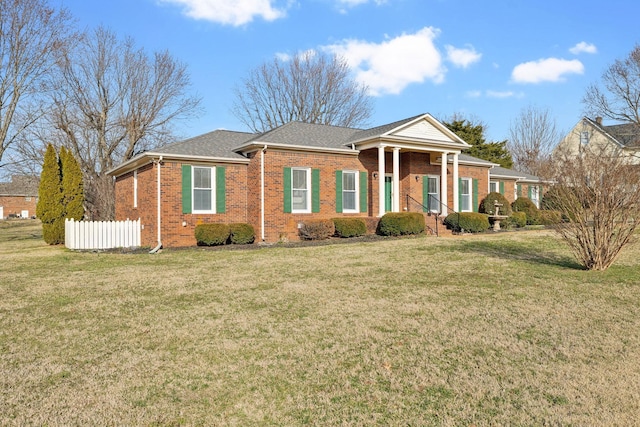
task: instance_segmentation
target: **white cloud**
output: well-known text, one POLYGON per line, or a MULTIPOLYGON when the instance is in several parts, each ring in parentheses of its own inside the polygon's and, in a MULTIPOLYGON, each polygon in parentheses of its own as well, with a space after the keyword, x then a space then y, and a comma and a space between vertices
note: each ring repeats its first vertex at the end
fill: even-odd
POLYGON ((478 98, 482 96, 482 92, 478 90, 471 90, 466 93, 466 96, 470 98, 478 98))
POLYGON ((447 53, 447 59, 451 62, 457 67, 466 68, 470 65, 480 60, 483 55, 479 53, 471 46, 464 48, 457 48, 450 45, 445 46, 447 53))
POLYGON ((582 53, 586 53, 593 54, 597 53, 597 48, 595 45, 582 41, 573 47, 569 49, 570 52, 576 55, 582 53))
POLYGON ((337 0, 337 4, 340 6, 350 7, 354 7, 359 5, 364 4, 371 2, 377 4, 375 5, 380 5, 384 4, 388 1, 386 0, 337 0))
POLYGON ((405 34, 378 44, 370 42, 357 40, 345 40, 341 43, 324 47, 324 49, 344 57, 356 74, 356 80, 368 86, 372 95, 377 96, 384 94, 399 94, 409 85, 413 83, 420 83, 428 79, 436 83, 440 83, 444 81, 446 69, 442 64, 442 58, 433 41, 439 35, 439 30, 431 27, 426 27, 414 34, 405 34))
POLYGON ((512 91, 499 91, 487 90, 485 95, 489 98, 507 98, 518 97, 522 97, 522 93, 516 93, 512 91))
POLYGON ((205 20, 235 26, 240 26, 251 22, 254 18, 259 17, 267 21, 272 21, 285 16, 286 12, 284 9, 279 9, 274 6, 274 0, 159 0, 163 2, 181 5, 184 7, 184 13, 191 18, 205 20))
POLYGON ((583 64, 577 60, 569 60, 554 58, 547 58, 520 64, 515 67, 512 72, 512 80, 517 83, 529 83, 556 82, 563 81, 566 74, 583 74, 584 70, 583 64))

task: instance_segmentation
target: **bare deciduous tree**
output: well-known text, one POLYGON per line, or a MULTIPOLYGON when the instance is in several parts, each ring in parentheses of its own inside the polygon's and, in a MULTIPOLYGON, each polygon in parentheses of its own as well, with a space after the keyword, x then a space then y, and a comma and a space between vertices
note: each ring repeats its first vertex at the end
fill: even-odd
POLYGON ((186 67, 164 52, 149 56, 143 49, 137 49, 131 39, 120 41, 112 31, 101 27, 84 37, 74 50, 66 54, 60 62, 55 79, 56 90, 52 92, 53 107, 48 116, 49 129, 55 129, 58 143, 66 145, 79 160, 85 179, 85 197, 89 219, 111 219, 114 213, 114 196, 112 179, 105 173, 111 168, 145 150, 165 144, 172 135, 172 126, 176 120, 188 117, 197 111, 200 99, 185 95, 190 83, 186 67))
POLYGON ((599 116, 619 122, 632 123, 640 127, 640 45, 636 45, 625 59, 615 61, 602 75, 602 85, 593 84, 588 87, 582 101, 585 106, 585 113, 593 117, 599 116))
POLYGON ((581 148, 580 154, 571 154, 560 149, 555 152, 556 183, 545 196, 545 205, 561 212, 568 221, 555 227, 562 238, 567 242, 577 259, 585 268, 593 270, 605 270, 613 263, 620 252, 633 238, 635 231, 640 224, 640 166, 630 164, 628 157, 616 149, 602 145, 588 145, 581 148))
POLYGON ((45 81, 48 74, 54 66, 57 57, 63 53, 73 39, 73 34, 70 25, 71 17, 65 9, 56 11, 48 6, 46 0, 1 0, 0 5, 0 168, 5 153, 41 115, 43 110, 40 103, 40 97, 46 89, 45 81))
POLYGON ((254 132, 263 132, 293 121, 351 127, 363 126, 371 115, 372 103, 366 86, 358 84, 350 75, 350 70, 345 60, 335 55, 327 55, 314 51, 297 54, 288 60, 277 59, 263 64, 250 72, 240 88, 236 88, 236 101, 232 109, 233 114, 254 132))
POLYGON ((562 136, 557 127, 556 122, 549 109, 538 108, 531 105, 522 109, 518 117, 510 123, 510 139, 508 143, 508 147, 513 157, 515 169, 542 177, 548 177, 550 173, 550 160, 551 152, 560 141, 562 136))

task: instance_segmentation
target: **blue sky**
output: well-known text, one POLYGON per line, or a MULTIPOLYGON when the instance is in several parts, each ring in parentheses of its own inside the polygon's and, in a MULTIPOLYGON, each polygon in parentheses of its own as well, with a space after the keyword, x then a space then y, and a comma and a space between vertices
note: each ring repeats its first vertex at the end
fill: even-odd
POLYGON ((531 105, 551 110, 561 130, 568 131, 583 115, 582 97, 587 86, 598 81, 606 67, 627 55, 640 40, 637 26, 640 4, 634 0, 585 1, 453 0, 62 0, 51 1, 70 10, 81 28, 92 28, 102 23, 122 36, 131 36, 139 46, 150 52, 168 50, 173 57, 187 64, 193 84, 193 92, 203 98, 204 113, 181 127, 182 136, 189 137, 217 129, 247 130, 230 112, 234 97, 233 90, 252 69, 278 55, 285 56, 312 49, 338 53, 344 56, 352 67, 355 78, 369 86, 374 99, 374 112, 369 124, 375 126, 427 112, 438 118, 448 119, 455 113, 488 124, 487 138, 494 141, 508 139, 509 126, 523 108, 531 105))

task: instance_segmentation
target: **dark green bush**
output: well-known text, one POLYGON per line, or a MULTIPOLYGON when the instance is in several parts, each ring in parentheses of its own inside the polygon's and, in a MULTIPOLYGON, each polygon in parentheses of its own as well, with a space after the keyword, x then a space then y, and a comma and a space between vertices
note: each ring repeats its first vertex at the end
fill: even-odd
POLYGON ((249 224, 245 223, 233 223, 229 224, 230 232, 230 239, 231 243, 236 244, 250 244, 254 242, 255 238, 255 232, 253 226, 249 224))
POLYGON ((461 232, 461 231, 474 233, 486 231, 490 226, 488 218, 488 215, 482 213, 466 212, 460 213, 451 213, 445 218, 444 223, 447 227, 455 232, 461 232))
POLYGON ((527 221, 526 213, 522 212, 512 212, 511 216, 508 218, 507 222, 508 226, 521 228, 526 226, 526 219, 527 221))
POLYGON ((305 240, 320 240, 327 239, 332 236, 335 232, 335 228, 334 223, 331 219, 324 219, 320 220, 309 220, 302 222, 301 226, 299 230, 300 237, 305 240))
POLYGON ((388 236, 394 236, 416 234, 420 234, 424 232, 425 228, 425 221, 423 213, 413 212, 399 212, 397 213, 387 213, 380 219, 377 232, 381 235, 388 236))
POLYGON ((347 238, 352 237, 361 236, 367 233, 367 229, 366 225, 363 219, 359 218, 335 218, 331 221, 333 221, 335 228, 335 234, 339 237, 347 238))
POLYGON ((538 215, 539 223, 543 225, 554 225, 559 224, 563 222, 563 216, 560 211, 552 210, 539 210, 538 215))
POLYGON ((485 213, 491 215, 495 214, 495 203, 503 204, 499 208, 499 215, 504 215, 508 216, 511 215, 512 210, 509 202, 503 194, 496 192, 491 192, 484 198, 480 204, 479 211, 481 213, 485 213))
POLYGON ((226 244, 229 239, 231 232, 229 225, 225 224, 200 224, 195 227, 195 232, 194 232, 197 243, 200 246, 209 246, 222 245, 226 244))
POLYGON ((511 204, 511 206, 514 212, 524 212, 527 217, 526 221, 527 225, 534 225, 539 224, 538 209, 535 205, 529 198, 524 197, 520 197, 511 204))

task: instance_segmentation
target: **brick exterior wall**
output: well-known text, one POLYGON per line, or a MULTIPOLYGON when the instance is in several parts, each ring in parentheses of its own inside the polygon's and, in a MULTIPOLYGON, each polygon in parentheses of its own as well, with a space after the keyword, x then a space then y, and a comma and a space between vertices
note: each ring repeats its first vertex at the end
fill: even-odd
POLYGON ((36 211, 37 197, 31 196, 10 196, 6 195, 4 196, 0 195, 0 207, 2 207, 3 214, 3 219, 13 214, 20 216, 23 210, 28 210, 28 216, 31 217, 36 215, 36 211))
MULTIPOLYGON (((378 215, 378 192, 380 176, 373 176, 378 169, 378 150, 374 149, 362 151, 358 155, 327 153, 286 151, 270 148, 264 153, 260 151, 248 154, 249 164, 208 164, 202 166, 224 166, 226 170, 226 212, 213 214, 182 214, 182 162, 164 161, 161 170, 162 242, 165 247, 196 246, 194 231, 196 225, 202 223, 220 223, 247 222, 254 226, 257 242, 262 241, 261 216, 261 161, 264 161, 265 189, 265 224, 264 237, 266 242, 273 242, 299 239, 298 226, 304 221, 314 219, 328 219, 341 216, 374 217, 378 215), (319 170, 319 186, 320 200, 319 213, 285 213, 284 170, 291 167, 315 169, 319 170), (367 201, 366 212, 356 213, 336 213, 336 174, 337 170, 366 172, 367 182, 367 201)), ((142 245, 153 248, 157 243, 157 202, 156 197, 157 165, 149 164, 139 168, 137 172, 138 190, 137 209, 133 202, 133 171, 116 178, 116 220, 142 218, 142 245)), ((423 176, 428 175, 440 176, 440 165, 430 165, 430 153, 405 152, 400 154, 400 211, 422 212, 422 207, 414 202, 407 203, 406 193, 421 203, 423 191, 423 176)), ((488 168, 468 165, 459 165, 459 176, 478 179, 478 203, 487 195, 489 185, 488 168)), ((453 207, 452 165, 447 168, 448 206, 453 207)), ((393 169, 391 151, 385 154, 386 171, 390 173, 393 169)), ((427 222, 433 227, 433 217, 429 217, 427 222)))

